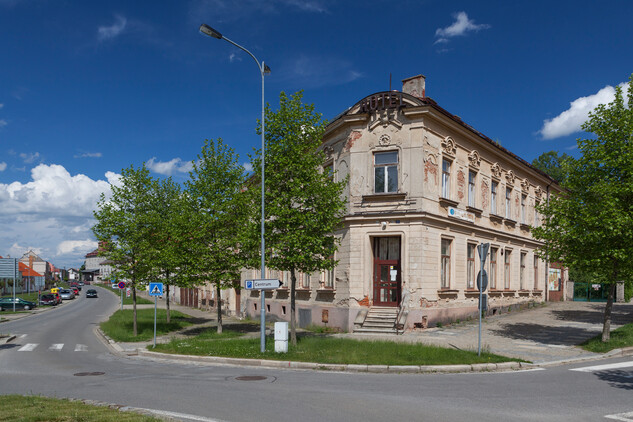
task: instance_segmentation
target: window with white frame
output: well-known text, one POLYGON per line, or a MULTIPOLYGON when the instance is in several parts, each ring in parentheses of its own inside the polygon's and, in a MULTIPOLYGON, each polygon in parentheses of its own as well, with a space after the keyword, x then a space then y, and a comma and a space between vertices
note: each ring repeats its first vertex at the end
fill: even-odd
POLYGON ((511 203, 512 189, 508 187, 507 189, 506 187, 505 202, 505 218, 509 219, 513 219, 511 217, 511 203))
POLYGON ((374 154, 374 169, 375 173, 374 184, 374 189, 375 193, 394 193, 398 191, 398 151, 390 151, 388 152, 380 152, 374 154))
POLYGON ((475 202, 476 194, 476 172, 469 170, 468 183, 468 206, 475 208, 476 206, 476 200, 475 202))
POLYGON ((505 250, 504 263, 504 289, 510 289, 510 285, 511 257, 511 251, 507 249, 505 250))
POLYGON ((527 195, 521 195, 521 222, 522 224, 526 224, 526 209, 527 195))
POLYGON ((538 290, 538 281, 539 263, 539 259, 537 255, 535 253, 534 256, 533 262, 534 272, 534 289, 537 290, 538 290))
POLYGON ((309 289, 310 287, 310 274, 301 274, 302 278, 301 287, 305 289, 309 289))
POLYGON ((526 262, 527 253, 521 252, 520 257, 520 290, 525 290, 526 264, 525 260, 526 262))
POLYGON ((323 288, 328 289, 333 289, 334 287, 334 269, 330 269, 332 270, 325 270, 321 272, 321 284, 323 288))
POLYGON ((534 210, 534 226, 537 227, 538 227, 540 223, 539 214, 537 209, 538 203, 535 203, 534 210))
POLYGON ((498 214, 497 211, 497 200, 498 186, 498 182, 494 181, 492 181, 491 186, 491 211, 490 209, 491 214, 498 214))
POLYGON ((443 159, 442 164, 442 197, 450 200, 450 181, 451 165, 451 161, 447 160, 448 159, 443 159))
POLYGON ((491 247, 490 252, 490 277, 489 282, 490 280, 490 289, 497 289, 497 262, 498 248, 494 247, 491 247))
POLYGON ((451 240, 447 239, 442 239, 441 242, 441 288, 446 289, 450 288, 450 276, 451 264, 450 266, 451 258, 451 240))
POLYGON ((469 243, 467 245, 467 286, 466 284, 467 289, 474 289, 475 285, 475 251, 476 245, 469 243))

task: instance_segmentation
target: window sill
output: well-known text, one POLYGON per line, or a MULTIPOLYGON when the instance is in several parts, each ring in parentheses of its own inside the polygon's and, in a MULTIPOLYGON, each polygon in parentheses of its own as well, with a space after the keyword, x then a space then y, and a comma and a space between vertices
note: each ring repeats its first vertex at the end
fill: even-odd
POLYGON ((447 198, 441 197, 440 196, 439 201, 440 205, 444 207, 452 206, 455 207, 459 204, 458 202, 447 198))
POLYGON ((488 294, 492 296, 501 296, 503 292, 503 290, 492 289, 488 291, 488 294))
POLYGON ((468 296, 479 295, 479 290, 477 289, 466 289, 464 293, 468 296))
POLYGON ((334 293, 337 291, 333 288, 319 288, 318 290, 317 288, 317 293, 334 293))
POLYGON ((531 225, 525 223, 521 223, 520 226, 521 229, 526 231, 530 231, 532 227, 531 225))
POLYGON ((475 207, 469 206, 468 207, 467 205, 466 210, 475 214, 478 216, 479 216, 482 214, 483 210, 475 207))
POLYGON ((368 202, 391 201, 400 201, 406 199, 406 193, 399 193, 396 192, 392 193, 377 193, 369 195, 362 195, 362 202, 368 202))
POLYGON ((437 291, 439 296, 457 296, 459 290, 451 289, 441 289, 437 291))
POLYGON ((496 214, 492 213, 490 215, 489 213, 489 218, 491 221, 495 221, 500 223, 501 222, 503 221, 503 217, 500 216, 496 214))
POLYGON ((517 223, 516 221, 508 218, 506 218, 503 220, 506 225, 510 226, 515 227, 517 223))

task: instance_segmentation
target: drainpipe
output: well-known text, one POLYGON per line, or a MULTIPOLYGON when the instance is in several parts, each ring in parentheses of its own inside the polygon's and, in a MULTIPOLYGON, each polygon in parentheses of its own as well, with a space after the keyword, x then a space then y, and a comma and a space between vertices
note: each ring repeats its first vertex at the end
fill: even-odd
MULTIPOLYGON (((549 287, 548 283, 549 269, 549 260, 550 259, 546 258, 545 266, 544 291, 545 302, 547 302, 549 298, 549 287)), ((547 186, 546 189, 546 201, 549 205, 550 193, 550 187, 552 183, 551 181, 547 186)))

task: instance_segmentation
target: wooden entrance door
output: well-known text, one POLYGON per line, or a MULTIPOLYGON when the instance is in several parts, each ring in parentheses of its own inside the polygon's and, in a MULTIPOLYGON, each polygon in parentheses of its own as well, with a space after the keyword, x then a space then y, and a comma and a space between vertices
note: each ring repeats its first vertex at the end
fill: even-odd
POLYGON ((373 304, 376 306, 389 306, 396 307, 399 305, 401 297, 401 276, 400 253, 400 237, 380 237, 374 239, 374 267, 373 290, 373 304))

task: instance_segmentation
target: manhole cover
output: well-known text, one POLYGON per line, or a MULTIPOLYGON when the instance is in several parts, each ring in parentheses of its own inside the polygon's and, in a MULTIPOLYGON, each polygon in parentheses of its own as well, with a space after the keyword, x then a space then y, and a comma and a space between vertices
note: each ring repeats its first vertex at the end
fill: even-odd
POLYGON ((241 381, 256 381, 265 380, 268 378, 265 376, 240 376, 235 378, 235 379, 241 381))
POLYGON ((98 376, 103 375, 106 373, 104 372, 82 372, 73 374, 75 376, 98 376))

